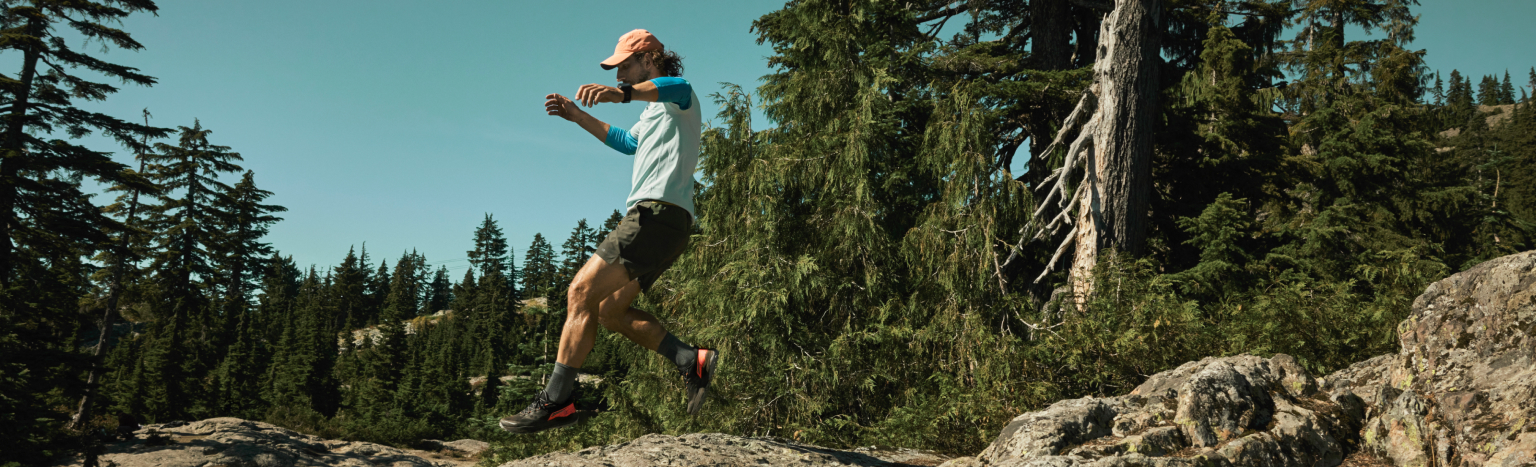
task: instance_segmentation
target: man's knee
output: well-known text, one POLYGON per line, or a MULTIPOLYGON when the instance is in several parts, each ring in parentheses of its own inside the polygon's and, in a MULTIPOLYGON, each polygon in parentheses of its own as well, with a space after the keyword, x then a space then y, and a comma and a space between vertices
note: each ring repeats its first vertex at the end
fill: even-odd
POLYGON ((595 312, 603 297, 594 290, 594 285, 590 279, 579 277, 569 287, 567 293, 568 310, 572 313, 590 314, 595 312))

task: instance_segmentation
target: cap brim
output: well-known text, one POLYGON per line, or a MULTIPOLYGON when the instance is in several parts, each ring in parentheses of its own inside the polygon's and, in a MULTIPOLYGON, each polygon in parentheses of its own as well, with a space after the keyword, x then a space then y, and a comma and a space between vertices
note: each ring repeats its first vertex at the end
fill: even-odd
POLYGON ((605 70, 610 70, 616 67, 630 56, 633 52, 628 52, 626 53, 617 53, 600 63, 601 68, 605 70))

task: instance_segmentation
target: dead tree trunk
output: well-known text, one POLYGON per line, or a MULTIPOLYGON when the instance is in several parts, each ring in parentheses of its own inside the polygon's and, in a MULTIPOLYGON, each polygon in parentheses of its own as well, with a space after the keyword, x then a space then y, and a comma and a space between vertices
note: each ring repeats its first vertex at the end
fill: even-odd
POLYGON ((1160 0, 1118 0, 1115 8, 1102 24, 1095 68, 1099 100, 1093 162, 1086 167, 1092 182, 1079 210, 1079 229, 1071 275, 1072 284, 1080 297, 1092 292, 1092 271, 1102 250, 1111 248, 1130 255, 1139 255, 1144 247, 1151 182, 1150 165, 1152 149, 1152 133, 1157 106, 1157 73, 1160 45, 1160 0))
POLYGON ((1018 251, 1025 241, 1058 238, 1062 230, 1069 230, 1035 283, 1053 273, 1071 248, 1069 277, 1079 302, 1093 291, 1092 272, 1102 251, 1112 249, 1134 255, 1143 252, 1150 193, 1150 167, 1153 124, 1157 109, 1157 72, 1161 35, 1160 0, 1116 0, 1114 8, 1101 24, 1095 63, 1095 82, 1086 91, 1043 154, 1049 154, 1067 142, 1065 138, 1077 132, 1066 151, 1063 165, 1041 182, 1041 202, 1004 267, 1018 258, 1018 251))

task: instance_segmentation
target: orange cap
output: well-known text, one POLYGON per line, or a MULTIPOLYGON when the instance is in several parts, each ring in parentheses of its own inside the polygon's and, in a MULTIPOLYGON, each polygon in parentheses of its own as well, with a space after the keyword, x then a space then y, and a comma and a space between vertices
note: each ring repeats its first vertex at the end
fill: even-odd
POLYGON ((645 51, 659 51, 664 50, 664 46, 649 31, 642 29, 636 29, 621 36, 612 56, 599 64, 605 70, 611 70, 634 53, 645 51))

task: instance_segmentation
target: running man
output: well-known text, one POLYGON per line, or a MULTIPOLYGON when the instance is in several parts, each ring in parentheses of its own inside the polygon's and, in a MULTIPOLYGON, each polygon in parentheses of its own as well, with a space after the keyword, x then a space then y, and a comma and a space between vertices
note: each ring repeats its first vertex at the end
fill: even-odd
POLYGON ((699 411, 716 368, 717 352, 690 346, 669 333, 653 315, 629 306, 641 290, 648 289, 685 249, 692 226, 694 172, 699 150, 701 120, 698 99, 688 82, 680 78, 683 69, 680 56, 667 50, 649 31, 638 29, 622 35, 613 55, 600 63, 604 70, 616 69, 618 88, 593 83, 580 86, 573 100, 558 94, 548 94, 545 105, 547 113, 575 123, 611 148, 633 156, 632 187, 626 203, 627 213, 618 227, 599 245, 594 256, 577 272, 568 291, 568 312, 560 340, 555 368, 546 387, 525 410, 501 420, 503 430, 528 434, 577 422, 576 375, 593 347, 599 324, 674 362, 686 382, 689 414, 699 411), (581 109, 601 103, 628 103, 632 101, 649 101, 633 130, 628 131, 598 120, 581 109))

